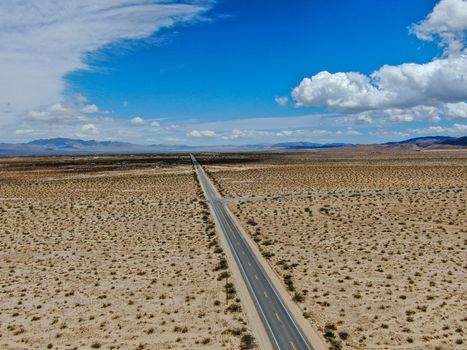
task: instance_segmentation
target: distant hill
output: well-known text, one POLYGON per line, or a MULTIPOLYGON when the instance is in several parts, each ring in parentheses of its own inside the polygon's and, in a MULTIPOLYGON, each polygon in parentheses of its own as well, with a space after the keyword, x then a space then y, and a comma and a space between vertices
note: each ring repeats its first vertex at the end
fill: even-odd
POLYGON ((462 136, 464 137, 454 138, 450 138, 446 140, 440 142, 440 144, 454 145, 461 146, 467 146, 467 136, 462 136))
POLYGON ((384 144, 389 145, 397 145, 410 144, 421 145, 421 146, 425 145, 430 145, 434 143, 441 143, 447 141, 456 139, 457 138, 446 136, 425 136, 427 137, 422 137, 412 138, 396 142, 388 142, 384 144))
POLYGON ((354 149, 364 151, 383 149, 409 149, 413 150, 422 149, 462 148, 467 146, 467 136, 457 138, 445 136, 428 136, 381 144, 369 145, 356 145, 341 143, 324 144, 308 142, 287 142, 270 145, 261 144, 241 145, 194 146, 157 144, 147 145, 139 145, 126 142, 86 140, 63 138, 40 139, 31 141, 27 143, 0 143, 0 156, 36 156, 61 155, 126 154, 162 153, 177 152, 181 153, 192 152, 225 152, 268 151, 322 149, 337 149, 344 146, 348 150, 354 149))
POLYGON ((52 148, 71 149, 83 149, 91 147, 130 147, 135 146, 130 143, 110 141, 102 141, 74 139, 64 138, 54 138, 50 139, 43 139, 33 140, 27 144, 33 145, 37 145, 44 146, 52 148))
POLYGON ((162 147, 143 145, 139 145, 123 142, 107 141, 85 140, 65 138, 54 138, 50 139, 39 139, 27 143, 11 144, 6 143, 0 144, 0 155, 9 156, 36 155, 72 155, 105 154, 120 154, 143 153, 151 153, 167 151, 162 147))
POLYGON ((217 152, 236 152, 268 149, 269 146, 260 144, 254 145, 244 145, 240 146, 232 145, 206 146, 168 145, 163 144, 141 145, 126 142, 86 140, 66 138, 53 138, 49 139, 39 139, 24 143, 12 144, 14 143, 0 143, 0 156, 31 156, 66 155, 121 154, 147 154, 154 153, 195 152, 193 151, 204 152, 210 151, 217 152))
POLYGON ((352 146, 352 144, 339 143, 323 144, 307 142, 286 142, 284 143, 280 143, 274 144, 270 147, 273 148, 294 149, 307 149, 328 148, 332 148, 348 146, 352 146))

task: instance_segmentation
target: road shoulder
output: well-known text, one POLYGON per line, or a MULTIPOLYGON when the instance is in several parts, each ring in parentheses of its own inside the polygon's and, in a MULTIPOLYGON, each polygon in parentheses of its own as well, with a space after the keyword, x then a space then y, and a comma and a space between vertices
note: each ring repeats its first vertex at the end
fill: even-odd
POLYGON ((290 296, 278 275, 262 255, 259 250, 258 247, 248 234, 244 230, 237 218, 231 211, 228 205, 225 205, 227 211, 232 217, 243 236, 258 260, 265 270, 275 288, 294 317, 296 321, 311 343, 314 349, 315 350, 327 350, 328 348, 324 339, 317 329, 314 328, 303 316, 303 312, 297 304, 292 301, 290 296))

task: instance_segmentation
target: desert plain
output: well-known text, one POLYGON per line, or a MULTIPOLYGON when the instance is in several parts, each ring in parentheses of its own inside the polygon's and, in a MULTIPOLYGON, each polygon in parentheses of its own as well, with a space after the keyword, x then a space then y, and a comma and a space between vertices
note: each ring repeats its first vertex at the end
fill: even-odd
POLYGON ((467 320, 467 252, 467 151, 399 152, 319 152, 268 155, 261 154, 244 158, 237 156, 227 161, 215 156, 206 157, 207 169, 217 185, 229 200, 231 209, 290 292, 290 297, 299 304, 304 316, 320 331, 333 349, 466 349, 465 329, 467 320))
MULTIPOLYGON (((0 163, 0 349, 237 349, 250 347, 250 331, 241 307, 226 309, 224 280, 218 280, 218 275, 227 272, 227 267, 222 265, 222 252, 216 242, 214 229, 200 190, 194 178, 188 155, 181 157, 147 157, 122 159, 111 157, 2 159, 0 163)), ((239 305, 233 285, 229 290, 231 298, 228 305, 239 305)))
MULTIPOLYGON (((229 307, 225 303, 225 275, 229 273, 210 215, 187 155, 173 156, 8 158, 0 160, 0 349, 247 349, 252 347, 252 330, 233 285, 229 285, 229 307)), ((467 204, 467 152, 460 150, 425 152, 398 151, 372 152, 327 151, 284 153, 203 154, 196 156, 228 202, 231 210, 301 309, 305 318, 322 334, 331 349, 465 349, 467 342, 465 332, 467 317, 467 204)))

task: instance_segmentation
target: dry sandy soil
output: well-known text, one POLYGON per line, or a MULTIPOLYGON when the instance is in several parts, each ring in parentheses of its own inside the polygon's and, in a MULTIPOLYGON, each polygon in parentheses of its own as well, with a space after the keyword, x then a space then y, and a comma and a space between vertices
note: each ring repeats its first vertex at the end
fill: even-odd
MULTIPOLYGON (((219 265, 223 254, 216 243, 215 234, 187 157, 183 159, 133 159, 127 160, 79 158, 27 159, 0 160, 0 349, 93 349, 239 349, 243 336, 250 332, 243 313, 238 307, 226 311, 223 280, 218 280, 219 273, 226 272, 226 267, 219 265)), ((230 305, 236 305, 240 300, 232 301, 230 305)), ((231 298, 236 298, 231 287, 231 298)))
POLYGON ((230 206, 288 288, 308 319, 321 331, 334 348, 367 349, 465 349, 467 342, 465 331, 467 319, 467 234, 467 151, 364 154, 308 153, 267 157, 251 155, 251 162, 231 161, 226 163, 208 156, 204 159, 211 176, 226 195, 234 198, 230 206))

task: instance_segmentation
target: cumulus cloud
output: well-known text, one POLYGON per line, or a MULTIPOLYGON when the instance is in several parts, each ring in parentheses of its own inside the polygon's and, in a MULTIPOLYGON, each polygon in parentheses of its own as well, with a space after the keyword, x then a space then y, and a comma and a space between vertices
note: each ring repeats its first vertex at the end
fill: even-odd
POLYGON ((89 123, 84 125, 81 127, 81 132, 87 135, 94 135, 98 134, 98 128, 93 124, 89 123))
POLYGON ((245 129, 240 129, 236 128, 228 132, 224 132, 224 134, 222 137, 223 140, 233 140, 242 139, 257 140, 261 138, 273 136, 275 133, 272 131, 267 130, 245 129))
POLYGON ((461 103, 456 103, 446 104, 445 107, 445 113, 448 118, 454 119, 458 118, 463 119, 467 119, 467 103, 463 102, 459 102, 461 103))
POLYGON ((369 124, 373 124, 374 120, 372 116, 371 116, 367 113, 360 113, 354 117, 352 121, 356 124, 359 125, 369 124))
POLYGON ((345 111, 349 111, 363 109, 367 109, 368 105, 375 104, 375 100, 379 98, 377 90, 370 82, 369 78, 363 74, 351 72, 349 73, 338 73, 332 74, 326 71, 322 71, 310 78, 304 78, 300 84, 292 92, 292 96, 295 100, 298 106, 319 106, 324 105, 336 110, 345 111))
POLYGON ((442 46, 446 47, 450 54, 456 53, 463 49, 465 40, 465 31, 467 27, 467 0, 442 0, 436 5, 431 13, 421 22, 412 26, 411 30, 420 40, 431 41, 439 39, 442 46))
POLYGON ((85 106, 81 108, 81 112, 88 114, 98 113, 99 112, 99 108, 95 104, 91 104, 89 105, 85 105, 85 106))
POLYGON ((10 110, 16 113, 37 109, 39 106, 52 104, 62 100, 62 93, 65 87, 64 75, 80 69, 87 69, 86 58, 88 54, 100 49, 109 44, 125 40, 145 38, 162 28, 171 26, 175 23, 192 20, 201 14, 208 6, 208 2, 197 1, 177 3, 173 1, 157 0, 76 0, 72 1, 36 0, 32 3, 28 1, 4 0, 0 3, 0 81, 9 83, 0 85, 0 107, 8 105, 10 110))
POLYGON ((89 119, 81 111, 77 109, 70 106, 66 106, 60 103, 57 103, 43 109, 35 110, 29 112, 23 119, 23 121, 41 123, 51 125, 73 125, 81 123, 86 121, 89 119))
POLYGON ((371 131, 370 130, 369 135, 374 136, 381 138, 388 139, 397 139, 406 138, 410 136, 410 134, 402 131, 386 130, 378 130, 376 131, 371 131))
POLYGON ((409 108, 419 106, 435 106, 443 103, 463 101, 467 99, 467 55, 462 54, 458 56, 438 59, 425 64, 406 63, 398 66, 384 66, 369 76, 354 72, 342 72, 333 74, 326 71, 321 72, 309 78, 304 78, 300 84, 293 90, 292 95, 298 106, 325 106, 333 110, 346 113, 353 113, 371 110, 394 109, 409 108))
POLYGON ((135 117, 131 119, 130 122, 133 125, 145 125, 146 123, 146 121, 140 117, 135 117))
POLYGON ((405 109, 399 108, 394 108, 379 110, 374 110, 362 112, 352 115, 353 121, 357 124, 371 124, 380 123, 381 121, 390 122, 397 122, 397 123, 418 121, 439 122, 441 119, 440 115, 444 112, 440 108, 429 106, 419 106, 405 109))
POLYGON ((275 100, 275 102, 279 104, 281 106, 286 106, 289 100, 290 99, 286 96, 276 96, 274 100, 275 100))
POLYGON ((467 100, 467 52, 464 47, 467 24, 467 0, 442 0, 427 17, 410 30, 423 40, 439 40, 447 49, 444 57, 434 59, 430 62, 422 64, 406 63, 397 66, 385 65, 368 76, 358 72, 341 72, 333 73, 322 71, 310 77, 304 78, 292 92, 292 96, 298 106, 324 106, 333 111, 354 114, 365 112, 369 114, 359 117, 363 122, 370 122, 374 110, 381 116, 385 116, 391 121, 405 121, 424 120, 439 121, 439 111, 444 111, 444 105, 458 103, 467 100), (428 114, 418 113, 417 108, 421 109, 428 114))
POLYGON ((466 132, 467 134, 467 124, 462 124, 456 123, 451 126, 428 126, 430 127, 411 129, 410 131, 417 134, 431 135, 436 134, 453 135, 465 135, 466 132))
POLYGON ((187 133, 187 136, 196 137, 212 137, 216 136, 216 133, 214 131, 210 130, 192 130, 187 133))
POLYGON ((161 126, 159 121, 155 120, 150 120, 141 118, 141 117, 138 116, 131 119, 130 122, 132 125, 139 126, 149 125, 149 126, 158 128, 161 126))

